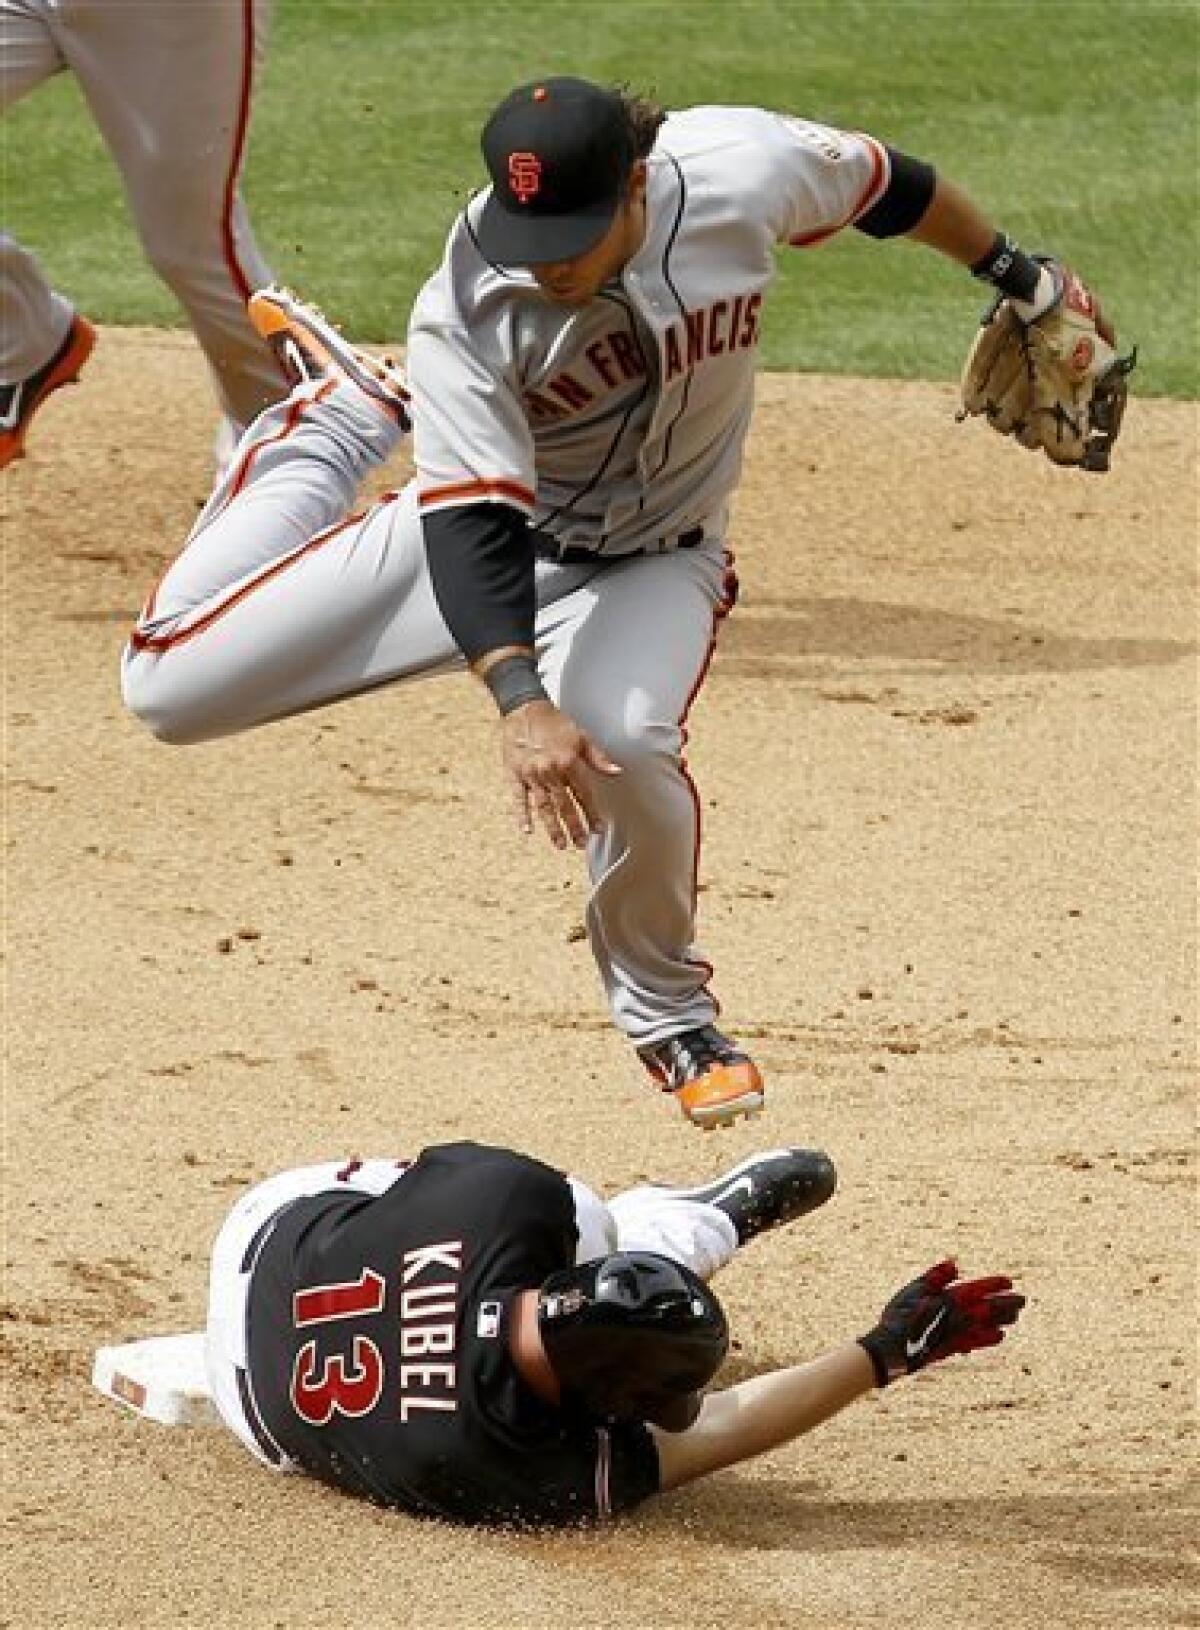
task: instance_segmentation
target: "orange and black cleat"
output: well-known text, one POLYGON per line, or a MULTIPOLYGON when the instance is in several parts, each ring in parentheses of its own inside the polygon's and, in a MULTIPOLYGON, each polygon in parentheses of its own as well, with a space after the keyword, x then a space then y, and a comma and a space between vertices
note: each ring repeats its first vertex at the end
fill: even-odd
POLYGON ((752 1060, 712 1024, 691 1029, 638 1050, 641 1060, 656 1081, 676 1098, 684 1115, 696 1126, 709 1130, 760 1114, 764 1106, 765 1090, 760 1073, 752 1060))
POLYGON ((23 455, 25 439, 33 415, 44 400, 59 387, 75 381, 96 343, 96 330, 86 318, 75 315, 63 343, 48 362, 25 380, 0 386, 0 469, 23 455))

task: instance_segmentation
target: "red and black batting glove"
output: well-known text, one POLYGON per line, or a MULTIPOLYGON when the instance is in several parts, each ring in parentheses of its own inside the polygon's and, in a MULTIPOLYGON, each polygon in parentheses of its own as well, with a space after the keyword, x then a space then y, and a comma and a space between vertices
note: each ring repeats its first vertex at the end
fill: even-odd
POLYGON ((899 1291, 886 1305, 875 1328, 858 1340, 871 1360, 879 1387, 951 1356, 998 1344, 1025 1304, 1025 1297, 1013 1291, 1011 1279, 1001 1276, 959 1281, 956 1262, 947 1260, 937 1264, 899 1291))

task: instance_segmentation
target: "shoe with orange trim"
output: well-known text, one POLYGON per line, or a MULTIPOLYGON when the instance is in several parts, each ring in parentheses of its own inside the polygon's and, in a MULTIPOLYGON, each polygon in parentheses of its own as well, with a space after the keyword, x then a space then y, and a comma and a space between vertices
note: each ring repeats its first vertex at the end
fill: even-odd
POLYGON ((765 1090, 760 1073, 751 1059, 713 1025, 703 1025, 638 1050, 642 1062, 663 1089, 674 1096, 686 1118, 704 1130, 731 1125, 741 1118, 751 1118, 764 1110, 765 1090))
POLYGON ((351 346, 320 311, 279 286, 270 286, 252 293, 246 305, 251 324, 270 347, 292 387, 340 376, 348 378, 406 431, 410 426, 407 383, 397 364, 389 358, 376 358, 351 346))
POLYGON ((34 414, 46 397, 59 387, 75 381, 96 343, 96 330, 86 318, 76 315, 64 341, 49 362, 24 381, 0 386, 0 469, 24 454, 25 437, 34 414))

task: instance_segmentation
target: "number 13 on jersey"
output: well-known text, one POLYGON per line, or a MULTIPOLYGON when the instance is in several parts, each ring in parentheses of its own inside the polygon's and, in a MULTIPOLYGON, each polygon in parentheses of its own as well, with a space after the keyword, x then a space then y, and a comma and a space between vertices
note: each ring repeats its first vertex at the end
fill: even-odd
MULTIPOLYGON (((289 1392, 292 1407, 301 1419, 313 1426, 326 1426, 336 1412, 352 1418, 362 1416, 374 1409, 383 1388, 384 1362, 378 1347, 368 1336, 354 1335, 349 1358, 338 1352, 318 1360, 318 1345, 315 1338, 304 1343, 296 1354, 289 1392)), ((356 1281, 319 1286, 296 1292, 293 1298, 293 1318, 296 1329, 379 1313, 384 1305, 386 1289, 384 1278, 365 1267, 356 1281)))

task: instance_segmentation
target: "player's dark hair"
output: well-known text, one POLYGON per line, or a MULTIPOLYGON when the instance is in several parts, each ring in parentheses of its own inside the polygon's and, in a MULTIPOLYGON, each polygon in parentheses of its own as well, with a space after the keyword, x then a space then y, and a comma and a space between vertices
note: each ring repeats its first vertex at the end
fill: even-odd
POLYGON ((621 102, 628 124, 633 144, 635 161, 646 158, 654 146, 658 131, 668 115, 664 109, 647 98, 634 93, 624 86, 616 86, 612 88, 621 102))

